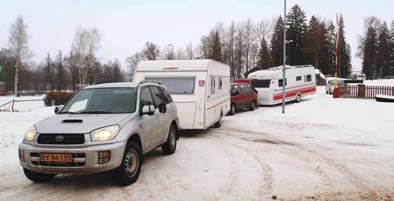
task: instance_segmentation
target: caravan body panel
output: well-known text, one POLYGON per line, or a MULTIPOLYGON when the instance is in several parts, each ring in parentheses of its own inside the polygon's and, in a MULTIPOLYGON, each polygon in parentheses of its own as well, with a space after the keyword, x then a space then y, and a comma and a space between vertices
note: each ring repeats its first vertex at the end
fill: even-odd
MULTIPOLYGON (((253 79, 252 84, 254 88, 258 91, 258 97, 260 105, 274 105, 278 104, 282 102, 282 86, 283 82, 282 77, 282 67, 278 66, 266 70, 262 70, 254 72, 249 74, 248 78, 253 79)), ((287 81, 285 81, 286 87, 286 94, 285 98, 286 102, 296 100, 297 96, 304 97, 308 95, 314 94, 316 91, 316 80, 315 71, 314 67, 309 65, 308 66, 286 66, 286 77, 287 81)))
POLYGON ((228 113, 230 106, 229 84, 230 86, 229 68, 227 65, 211 60, 157 60, 155 61, 143 61, 138 64, 135 71, 133 80, 137 82, 147 80, 159 82, 165 86, 176 104, 180 123, 179 127, 182 129, 206 129, 212 125, 220 119, 220 111, 224 115, 228 113), (216 81, 213 87, 216 93, 211 96, 211 79, 216 81), (222 89, 219 89, 219 79, 222 79, 222 89))

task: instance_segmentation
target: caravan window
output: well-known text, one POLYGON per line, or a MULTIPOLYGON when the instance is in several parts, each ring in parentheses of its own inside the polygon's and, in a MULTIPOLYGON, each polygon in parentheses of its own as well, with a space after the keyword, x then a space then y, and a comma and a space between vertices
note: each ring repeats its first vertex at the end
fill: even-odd
POLYGON ((313 81, 312 80, 312 76, 311 75, 307 75, 306 77, 306 81, 309 82, 313 81))
POLYGON ((254 88, 269 88, 270 86, 271 80, 259 80, 255 79, 254 81, 253 79, 251 83, 254 88))
POLYGON ((219 90, 222 89, 223 83, 222 84, 223 80, 222 82, 222 77, 219 77, 219 84, 218 88, 219 90))
POLYGON ((193 77, 185 77, 163 78, 151 77, 147 77, 146 80, 157 82, 158 82, 165 86, 170 93, 171 94, 194 94, 195 78, 193 77))
MULTIPOLYGON (((279 79, 278 82, 278 86, 281 87, 283 86, 283 79, 279 79)), ((287 86, 287 79, 285 79, 285 86, 287 86)))
POLYGON ((214 94, 215 94, 215 90, 216 86, 215 79, 216 81, 215 77, 211 77, 211 95, 214 94))
POLYGON ((301 81, 302 80, 302 76, 297 76, 296 79, 296 81, 301 81))

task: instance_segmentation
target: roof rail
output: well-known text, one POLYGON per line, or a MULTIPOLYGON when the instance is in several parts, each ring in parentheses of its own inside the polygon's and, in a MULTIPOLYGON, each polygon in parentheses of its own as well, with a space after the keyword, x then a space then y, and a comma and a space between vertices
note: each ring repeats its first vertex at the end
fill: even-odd
POLYGON ((139 86, 140 84, 149 83, 153 83, 161 85, 161 84, 162 83, 153 81, 147 80, 143 80, 139 82, 139 86))

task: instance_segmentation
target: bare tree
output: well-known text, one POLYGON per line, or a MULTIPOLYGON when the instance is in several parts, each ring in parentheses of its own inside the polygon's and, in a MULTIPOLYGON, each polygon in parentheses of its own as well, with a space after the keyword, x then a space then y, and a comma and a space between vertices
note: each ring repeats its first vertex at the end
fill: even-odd
POLYGON ((79 26, 74 37, 74 41, 72 47, 74 53, 77 60, 77 65, 79 69, 78 76, 79 74, 79 84, 82 85, 87 84, 88 73, 90 72, 94 65, 97 52, 99 50, 100 46, 101 35, 96 28, 88 29, 83 28, 79 26))
POLYGON ((29 48, 28 44, 29 36, 27 32, 27 24, 26 24, 21 16, 18 16, 15 22, 11 25, 9 35, 9 48, 15 58, 15 69, 14 86, 14 90, 15 96, 18 96, 18 82, 19 74, 18 76, 19 69, 20 69, 23 62, 30 57, 31 54, 29 48))
POLYGON ((138 52, 136 53, 135 53, 129 57, 127 57, 126 61, 128 64, 130 71, 130 75, 132 80, 134 74, 135 68, 139 61, 143 60, 145 59, 142 53, 138 52))
POLYGON ((247 72, 249 71, 250 63, 250 58, 251 48, 255 39, 254 25, 251 19, 249 17, 243 24, 244 34, 244 38, 243 40, 245 44, 245 52, 244 50, 245 56, 245 76, 247 76, 247 72))
POLYGON ((187 46, 186 44, 186 56, 187 58, 192 60, 193 58, 194 60, 193 48, 191 40, 187 46))
POLYGON ((155 60, 159 57, 160 53, 160 51, 157 45, 156 45, 152 42, 146 42, 145 47, 142 52, 144 56, 147 60, 155 60))

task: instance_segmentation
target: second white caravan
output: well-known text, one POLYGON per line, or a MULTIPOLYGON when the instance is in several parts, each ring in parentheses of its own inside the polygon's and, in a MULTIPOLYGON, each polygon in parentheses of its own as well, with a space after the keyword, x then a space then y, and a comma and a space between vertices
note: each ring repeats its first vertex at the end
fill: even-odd
MULTIPOLYGON (((283 84, 282 73, 282 66, 278 66, 264 70, 260 70, 249 74, 247 78, 252 79, 252 85, 258 92, 258 100, 260 105, 274 105, 278 104, 282 102, 282 88, 283 84)), ((303 65, 301 66, 286 66, 286 94, 285 98, 286 102, 296 100, 298 103, 301 99, 301 98, 307 95, 314 94, 316 91, 316 79, 315 70, 313 66, 309 65, 303 65)))
POLYGON ((222 117, 230 111, 230 69, 228 65, 212 60, 156 60, 154 61, 142 61, 138 63, 135 70, 133 80, 139 82, 145 80, 158 82, 165 86, 170 93, 177 107, 180 125, 178 126, 182 129, 206 129, 214 125, 220 127, 222 117))

